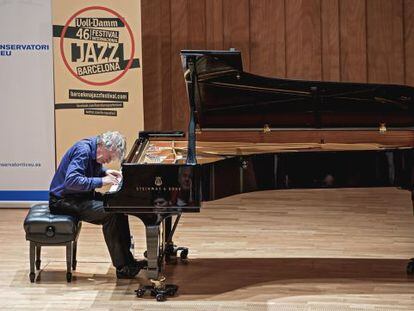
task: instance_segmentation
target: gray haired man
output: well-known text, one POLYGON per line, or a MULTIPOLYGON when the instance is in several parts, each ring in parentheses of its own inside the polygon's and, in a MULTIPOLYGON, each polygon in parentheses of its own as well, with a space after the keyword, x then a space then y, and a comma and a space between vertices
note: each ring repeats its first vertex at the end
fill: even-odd
POLYGON ((50 185, 49 196, 50 211, 55 214, 61 214, 72 215, 83 221, 103 226, 103 234, 118 278, 132 278, 145 266, 145 261, 136 261, 130 251, 130 230, 127 216, 122 214, 113 214, 105 212, 100 195, 94 190, 105 185, 116 185, 121 177, 121 172, 109 169, 102 166, 114 160, 123 160, 126 148, 125 138, 118 132, 107 132, 97 136, 81 140, 75 143, 64 155, 50 185))

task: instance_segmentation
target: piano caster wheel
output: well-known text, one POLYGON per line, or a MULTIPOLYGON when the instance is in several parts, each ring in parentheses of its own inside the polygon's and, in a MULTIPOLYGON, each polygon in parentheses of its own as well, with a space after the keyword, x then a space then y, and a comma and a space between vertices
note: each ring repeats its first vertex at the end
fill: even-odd
POLYGON ((165 248, 165 253, 166 255, 170 255, 170 256, 172 255, 176 256, 176 246, 173 244, 167 244, 165 248))
POLYGON ((414 258, 412 258, 408 263, 406 269, 407 274, 409 275, 413 275, 414 273, 414 258))
POLYGON ((163 301, 167 300, 166 299, 164 295, 162 294, 157 294, 156 296, 156 300, 160 302, 163 301))
POLYGON ((164 288, 160 289, 155 288, 154 290, 155 292, 155 296, 157 301, 164 301, 166 300, 166 296, 170 296, 170 297, 174 296, 177 292, 178 290, 178 286, 171 284, 166 284, 164 288))
POLYGON ((68 272, 66 274, 66 278, 67 282, 71 282, 72 280, 72 273, 68 272))
POLYGON ((168 244, 165 248, 165 262, 168 263, 176 263, 177 259, 177 253, 176 246, 173 244, 168 244))
POLYGON ((176 294, 178 290, 178 286, 171 284, 167 284, 165 288, 165 291, 167 295, 172 296, 176 295, 176 294))
POLYGON ((143 297, 146 291, 146 289, 144 288, 140 288, 135 291, 136 292, 136 296, 139 297, 143 297))
POLYGON ((36 266, 36 270, 40 270, 41 262, 41 260, 36 260, 35 264, 36 266))
POLYGON ((35 273, 31 273, 29 274, 30 282, 33 283, 35 282, 35 278, 36 274, 35 273))
POLYGON ((189 249, 185 248, 181 251, 180 256, 181 260, 185 260, 188 259, 188 250, 189 249))

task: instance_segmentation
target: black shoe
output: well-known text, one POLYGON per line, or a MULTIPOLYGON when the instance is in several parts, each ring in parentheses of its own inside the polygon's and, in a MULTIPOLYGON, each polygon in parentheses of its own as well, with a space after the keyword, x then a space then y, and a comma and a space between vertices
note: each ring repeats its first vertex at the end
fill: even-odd
POLYGON ((135 277, 139 272, 141 269, 142 268, 137 265, 133 264, 130 264, 118 269, 117 267, 116 271, 116 275, 118 279, 131 279, 135 277))

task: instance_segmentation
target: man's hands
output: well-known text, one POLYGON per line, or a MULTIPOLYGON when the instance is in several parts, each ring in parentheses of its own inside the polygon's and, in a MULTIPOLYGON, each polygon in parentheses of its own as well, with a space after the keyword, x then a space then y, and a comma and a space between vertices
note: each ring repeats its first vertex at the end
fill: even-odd
POLYGON ((117 178, 112 175, 108 175, 102 178, 102 182, 103 186, 110 185, 115 185, 119 183, 117 179, 117 178))
POLYGON ((106 176, 102 178, 102 182, 104 186, 107 185, 114 185, 118 184, 121 180, 122 178, 122 174, 120 171, 109 169, 107 169, 106 172, 106 176))
POLYGON ((111 175, 115 177, 120 180, 121 178, 122 180, 122 173, 119 171, 111 169, 107 169, 106 172, 107 177, 109 175, 111 175))

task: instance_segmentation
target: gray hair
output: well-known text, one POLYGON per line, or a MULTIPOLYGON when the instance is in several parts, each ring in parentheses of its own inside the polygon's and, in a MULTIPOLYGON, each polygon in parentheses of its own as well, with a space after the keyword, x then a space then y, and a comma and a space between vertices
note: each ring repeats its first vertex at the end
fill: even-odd
POLYGON ((116 131, 109 131, 98 135, 97 139, 97 143, 105 148, 106 150, 111 151, 115 151, 119 160, 122 161, 125 155, 126 151, 126 141, 124 136, 118 132, 116 131))

